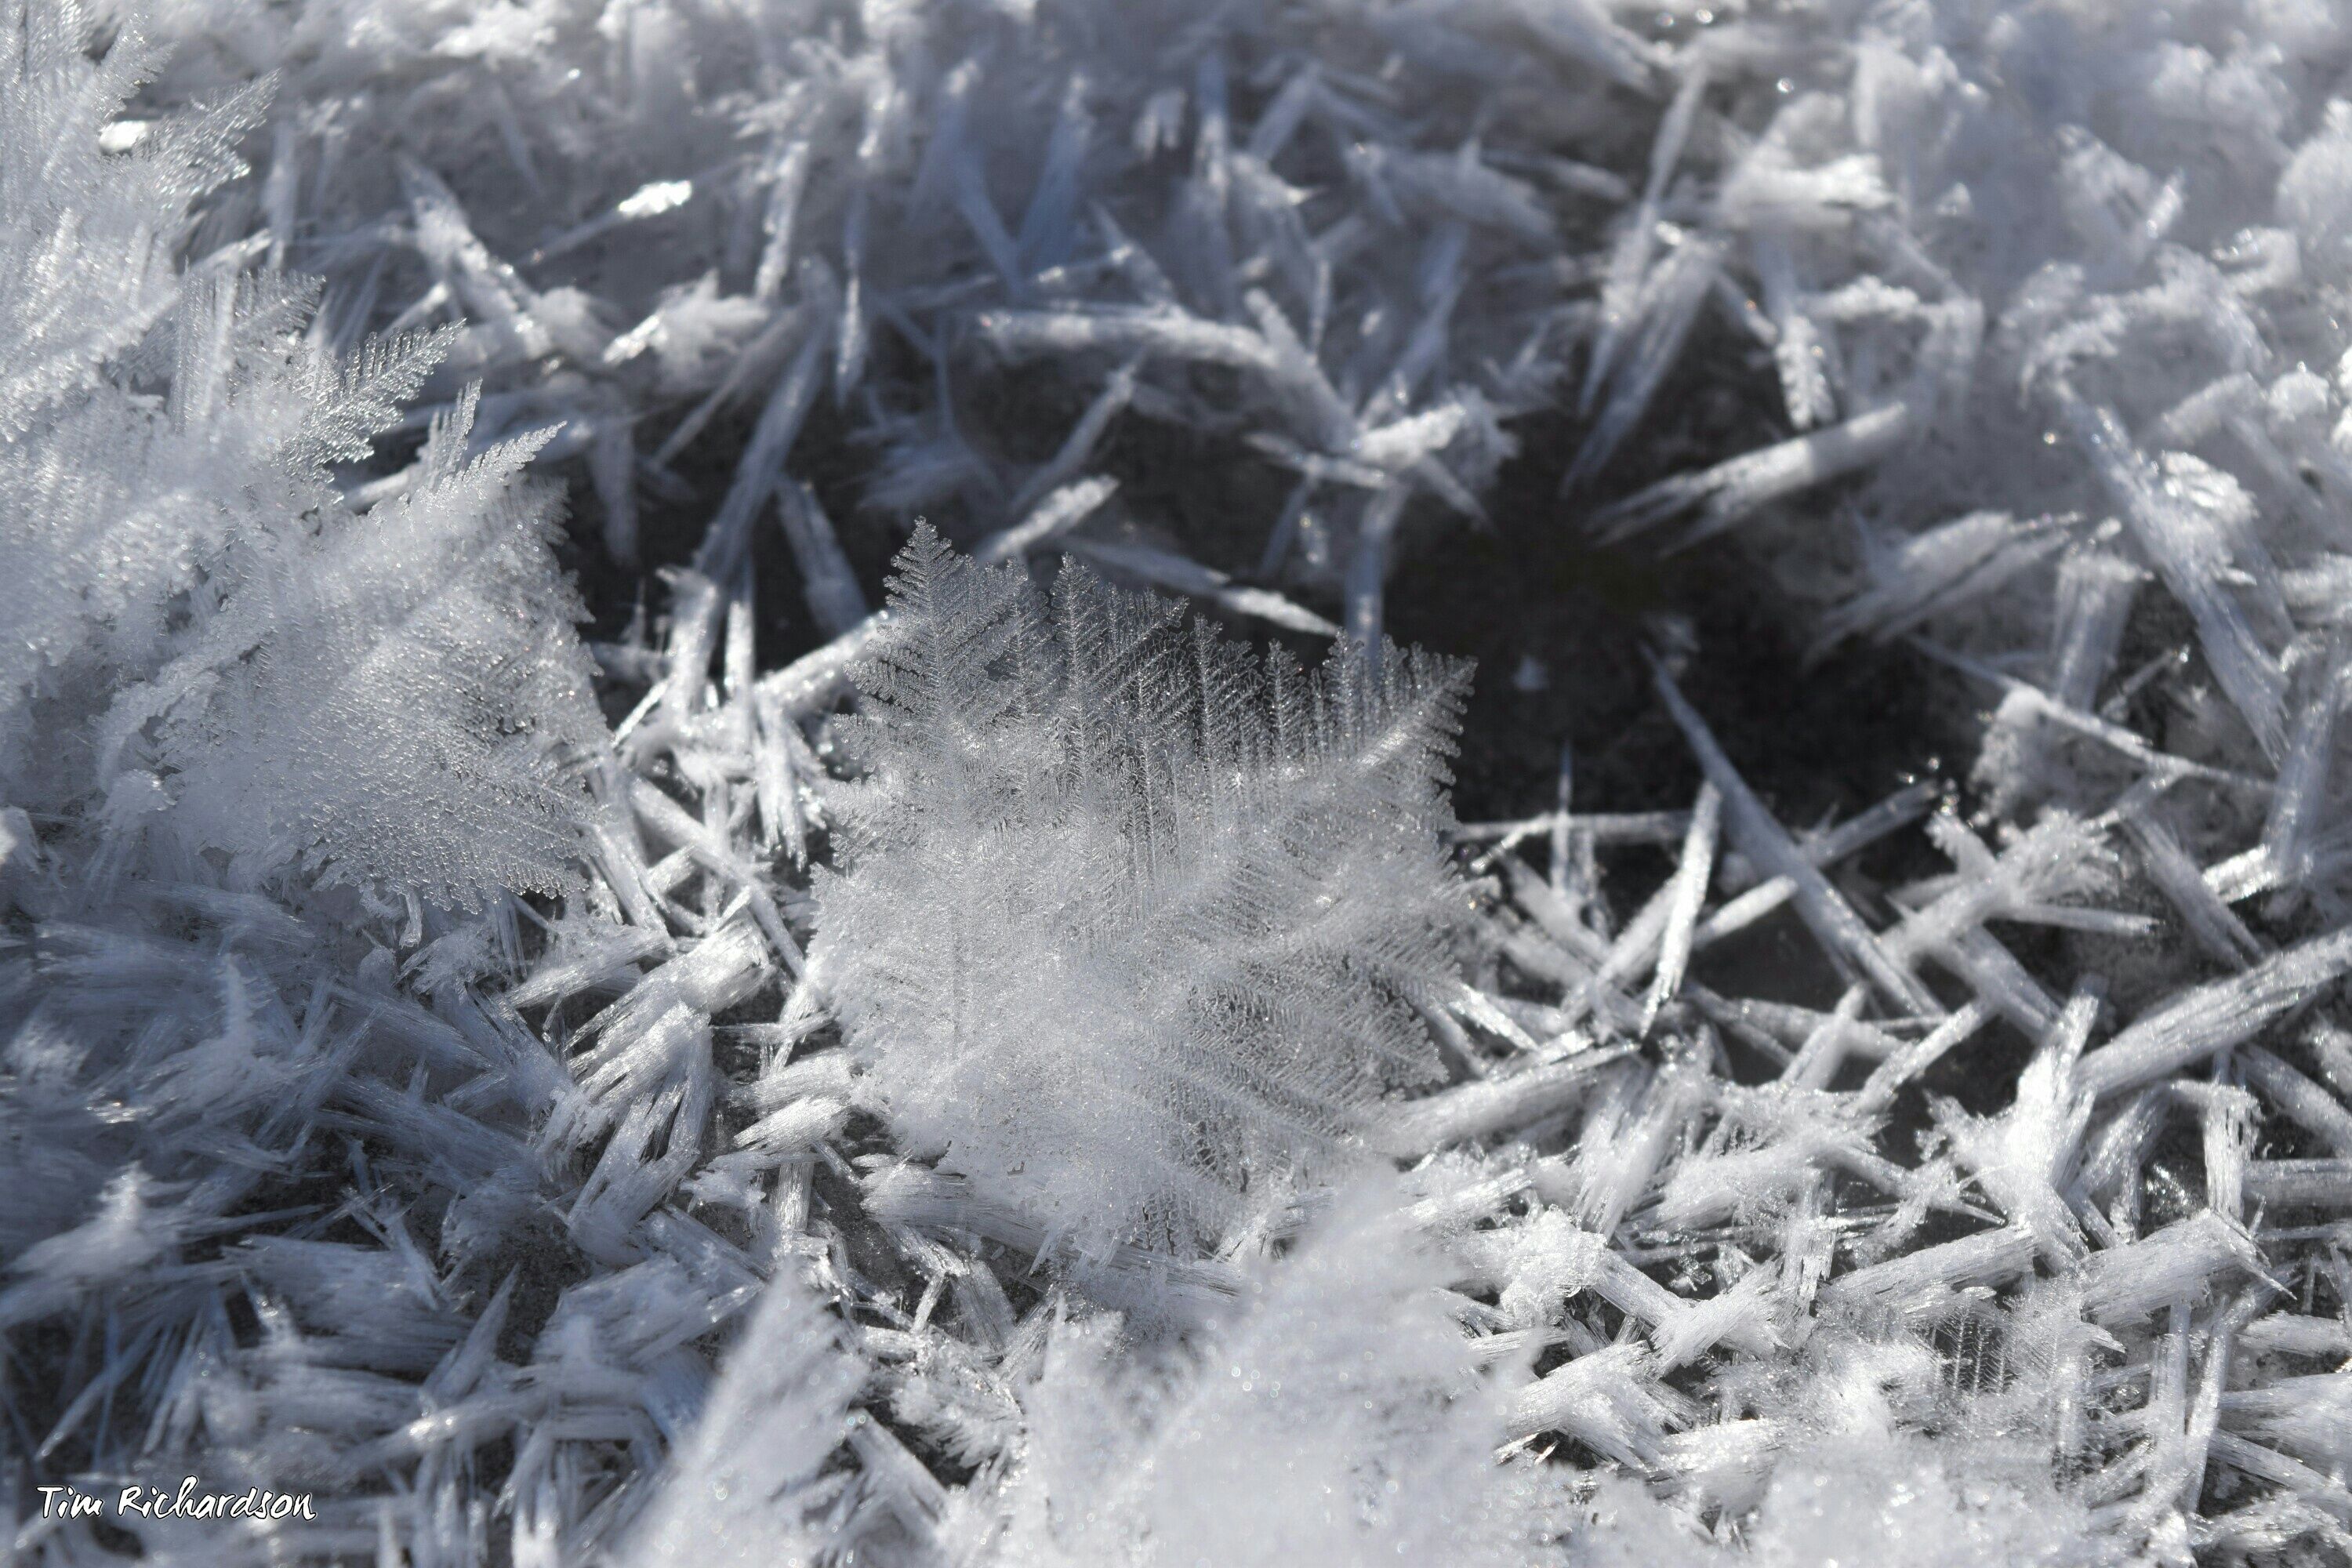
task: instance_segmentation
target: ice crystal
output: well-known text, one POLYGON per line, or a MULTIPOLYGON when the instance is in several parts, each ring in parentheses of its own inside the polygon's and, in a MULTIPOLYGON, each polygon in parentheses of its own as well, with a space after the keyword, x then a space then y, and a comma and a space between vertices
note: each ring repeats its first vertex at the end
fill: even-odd
POLYGON ((1007 1531, 993 1544, 997 1561, 1044 1565, 1212 1563, 1229 1564, 1444 1563, 1480 1567, 1531 1562, 1556 1527, 1541 1471, 1526 1462, 1495 1462, 1505 1370, 1486 1376, 1446 1310, 1443 1267, 1376 1192, 1349 1194, 1293 1257, 1252 1282, 1244 1301, 1174 1365, 1146 1371, 1122 1354, 1116 1323, 1096 1321, 1057 1329, 1023 1399, 1026 1438, 1001 1504, 1007 1531))
POLYGON ((22 371, 0 414, 0 543, 12 563, 0 593, 8 651, 0 666, 0 787, 22 805, 83 816, 125 857, 152 834, 164 856, 219 852, 241 886, 297 868, 378 892, 462 906, 508 889, 575 887, 588 808, 577 763, 604 732, 572 623, 578 612, 548 552, 556 498, 515 480, 544 436, 473 453, 475 393, 441 423, 399 492, 362 510, 334 483, 331 466, 362 459, 448 345, 445 338, 394 337, 340 356, 303 331, 318 319, 316 286, 225 268, 156 273, 188 230, 190 203, 237 170, 226 150, 252 107, 166 122, 127 154, 100 151, 101 128, 149 61, 134 39, 119 37, 100 62, 80 61, 72 10, 7 23, 18 57, 0 141, 9 151, 15 261, 0 287, 0 308, 23 322, 22 371), (136 295, 75 294, 61 279, 89 274, 136 295))
POLYGON ((898 561, 887 623, 860 657, 866 709, 844 731, 865 782, 839 798, 839 872, 822 876, 813 968, 838 1012, 870 1100, 908 1142, 1088 1250, 1117 1241, 1181 1252, 1218 1244, 1245 1215, 1279 1202, 1296 1176, 1341 1159, 1380 1113, 1382 1090, 1436 1076, 1435 1051, 1416 1010, 1444 1006, 1456 980, 1448 940, 1468 903, 1444 852, 1445 763, 1469 675, 1465 666, 1389 647, 1376 660, 1345 646, 1312 678, 1277 648, 1260 660, 1170 602, 1112 589, 1082 565, 1066 564, 1045 602, 1018 566, 982 567, 921 528, 898 561))
POLYGON ((1852 8, 1668 0, 205 0, 0 5, 0 1444, 8 1550, 28 1561, 593 1561, 1653 1563, 2315 1561, 2347 1548, 2344 1215, 2352 1207, 2347 784, 2352 26, 2325 0, 1939 0, 1852 8), (38 1517, 42 1485, 104 1491, 161 1474, 315 1493, 305 1531, 38 1517), (1922 713, 1918 780, 1848 816, 1793 818, 1791 776, 1855 805, 1838 682, 1892 660, 1922 713), (1521 678, 1479 714, 1477 783, 1526 816, 1454 826, 1439 781, 1459 676, 1381 647, 1406 622, 1494 646, 1521 678), (1490 596, 1483 563, 1559 558, 1684 552, 1664 614, 1563 627, 1541 575, 1490 596), (554 484, 572 489, 605 639, 583 660, 554 560, 554 484), (1286 641, 1346 637, 1318 679, 1192 628, 1139 584, 1286 641), (971 557, 924 536, 888 613, 875 574, 919 510, 971 557), (1678 731, 1696 770, 1643 773, 1678 731), (1790 743, 1784 699, 1833 721, 1790 743), (1609 694, 1652 654, 1655 696, 1609 694))

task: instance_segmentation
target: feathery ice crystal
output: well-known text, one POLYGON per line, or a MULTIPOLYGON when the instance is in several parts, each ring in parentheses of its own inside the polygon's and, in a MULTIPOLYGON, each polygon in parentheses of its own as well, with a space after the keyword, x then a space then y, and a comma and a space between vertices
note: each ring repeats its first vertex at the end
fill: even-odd
POLYGON ((1467 905, 1444 850, 1445 763, 1469 676, 1465 667, 1389 647, 1373 668, 1347 643, 1310 679, 1279 648, 1261 661, 1170 601, 1114 589, 1080 563, 1066 564, 1044 600, 1019 566, 981 567, 921 526, 898 561, 887 621, 862 649, 858 683, 868 702, 843 733, 864 783, 836 795, 840 871, 820 874, 812 971, 832 1001, 868 1094, 913 1152, 942 1153, 943 1166, 1087 1252, 1116 1242, 1181 1253, 1219 1246, 1248 1215, 1266 1219, 1299 1178, 1330 1168, 1380 1113, 1382 1090, 1438 1077, 1436 1052, 1415 1009, 1443 1008, 1457 981, 1449 941, 1467 905))
POLYGON ((142 861, 132 840, 152 834, 163 864, 218 851, 240 887, 299 868, 383 895, 469 905, 507 890, 576 889, 588 810, 585 791, 563 769, 602 736, 572 598, 547 549, 556 499, 516 479, 544 437, 469 451, 477 395, 468 391, 404 477, 362 510, 336 486, 331 466, 361 461, 449 345, 446 335, 390 337, 344 357, 320 341, 317 285, 241 273, 233 255, 173 273, 169 258, 191 236, 194 203, 239 170, 231 149, 257 116, 257 98, 160 126, 126 153, 105 152, 102 134, 152 61, 133 38, 118 39, 100 63, 79 62, 79 11, 39 5, 9 15, 0 135, 7 216, 0 234, 0 315, 12 373, 0 393, 0 783, 13 806, 82 819, 112 847, 116 866, 142 861))

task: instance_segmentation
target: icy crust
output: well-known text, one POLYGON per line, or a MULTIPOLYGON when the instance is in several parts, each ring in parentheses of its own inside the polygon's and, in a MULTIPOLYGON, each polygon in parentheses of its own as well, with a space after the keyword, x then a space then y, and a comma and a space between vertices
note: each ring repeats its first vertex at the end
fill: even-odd
POLYGON ((2322 4, 1618 6, 1604 0, 1180 5, 186 3, 131 26, 52 5, 0 10, 0 1299, 11 1552, 34 1563, 186 1562, 1442 1563, 2086 1563, 2322 1560, 2352 1549, 2344 1219, 2352 1201, 2352 1037, 2342 1026, 2344 414, 2352 33, 2322 4), (1823 605, 1819 637, 1911 638, 1991 707, 1970 803, 1910 788, 1843 822, 1783 823, 1662 660, 1656 690, 1705 783, 1638 815, 1580 810, 1454 828, 1434 767, 1458 677, 1377 649, 1400 530, 1479 508, 1521 414, 1570 410, 1566 526, 1668 548, 1729 532, 1823 605), (717 452, 726 466, 692 566, 603 660, 629 715, 601 724, 528 468, 578 477, 616 559, 717 452), (1053 554, 1339 646, 1312 742, 1273 738, 1290 681, 1074 568, 1046 602, 1022 563, 1053 554), (1785 432, 1653 480, 1676 365, 1702 351, 1777 386, 1785 432), (317 1496, 299 1525, 42 1518, 33 1483, 107 1489, 175 1475, 317 1496), (1245 453, 1278 481, 1242 517, 1186 514, 1121 435, 1173 433, 1200 475, 1245 453), (1842 992, 1810 1007, 1706 984, 1743 935, 1809 945, 1842 992), (920 507, 995 573, 921 542, 887 617, 871 616, 851 555, 920 507), (821 647, 762 672, 751 563, 785 557, 821 647), (1950 871, 1892 882, 1865 849, 1921 828, 1950 871), (1242 984, 1286 940, 1306 973, 1242 984))

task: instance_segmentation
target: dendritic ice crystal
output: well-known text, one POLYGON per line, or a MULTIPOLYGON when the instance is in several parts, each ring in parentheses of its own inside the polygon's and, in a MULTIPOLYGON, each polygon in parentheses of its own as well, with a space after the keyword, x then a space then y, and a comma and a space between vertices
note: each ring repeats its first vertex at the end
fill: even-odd
POLYGON ((839 870, 820 873, 812 969, 835 1009, 871 1101, 908 1142, 1084 1251, 1119 1242, 1182 1254, 1214 1247, 1360 1149, 1389 1089, 1430 1082, 1440 1065, 1417 1008, 1443 1007, 1459 983, 1450 939, 1467 913, 1467 890, 1444 851, 1446 763, 1470 676, 1465 665, 1390 647, 1375 657, 1344 645, 1311 677, 1278 647, 1259 658, 1167 599, 1117 589, 1075 562, 1041 595, 1018 566, 984 567, 953 552, 924 525, 898 560, 887 623, 865 647, 856 680, 868 704, 842 726, 859 783, 838 795, 839 870))

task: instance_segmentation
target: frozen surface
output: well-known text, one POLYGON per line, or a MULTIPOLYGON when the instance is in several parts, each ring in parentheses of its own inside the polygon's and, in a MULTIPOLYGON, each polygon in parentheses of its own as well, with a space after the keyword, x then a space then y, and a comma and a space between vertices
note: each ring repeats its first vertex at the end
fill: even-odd
MULTIPOLYGON (((2327 0, 0 0, 0 1531, 20 1562, 752 1564, 2310 1563, 2351 1552, 2352 817, 2338 718, 2352 670, 2352 20, 2327 0), (1661 612, 1624 653, 1686 766, 1599 812, 1572 757, 1506 821, 1458 824, 1447 791, 1471 671, 1382 637, 1500 526, 1761 583, 1795 647, 1902 650, 1967 748, 1937 773, 1829 821, 1788 812, 1774 782, 1835 758, 1762 753, 1777 717, 1827 679, 1661 612), (311 1495, 313 1517, 269 1521, 43 1515, 43 1486, 101 1495, 178 1479, 311 1495), (1698 677, 1749 663, 1745 711, 1698 677)), ((1580 676, 1533 660, 1476 675, 1530 693, 1580 676)))

